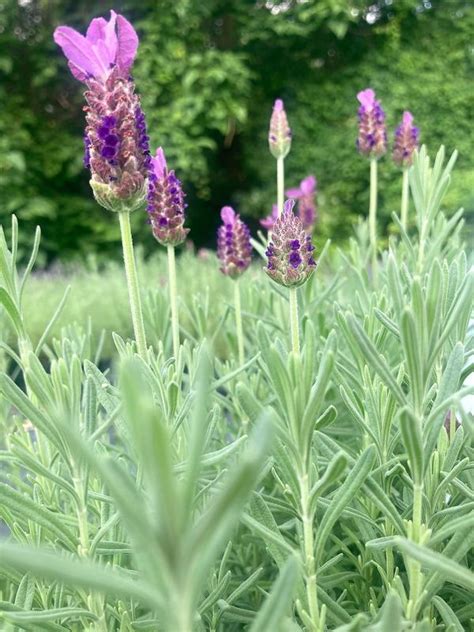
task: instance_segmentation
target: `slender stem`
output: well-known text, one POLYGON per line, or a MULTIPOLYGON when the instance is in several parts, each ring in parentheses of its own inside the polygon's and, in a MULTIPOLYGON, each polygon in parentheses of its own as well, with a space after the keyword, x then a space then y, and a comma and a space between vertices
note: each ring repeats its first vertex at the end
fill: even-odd
POLYGON ((370 245, 372 256, 373 277, 375 278, 377 261, 377 229, 376 224, 377 202, 377 160, 374 158, 370 160, 370 192, 369 215, 369 233, 370 245))
POLYGON ((242 322, 241 304, 240 289, 240 284, 237 278, 234 283, 234 292, 235 314, 237 335, 238 349, 239 364, 241 367, 244 363, 244 342, 242 322))
MULTIPOLYGON (((416 621, 417 609, 417 602, 421 593, 422 581, 423 578, 420 563, 416 561, 410 561, 410 586, 409 609, 408 615, 412 621, 416 621)), ((422 507, 423 483, 415 483, 413 491, 413 509, 412 520, 411 539, 418 544, 421 542, 422 518, 422 507)))
POLYGON ((317 591, 316 572, 314 554, 313 514, 310 509, 309 484, 308 474, 304 473, 299 480, 300 485, 301 505, 301 516, 303 528, 303 557, 305 570, 306 588, 306 594, 308 603, 309 615, 313 626, 312 630, 318 631, 320 627, 320 618, 317 595, 317 591))
POLYGON ((278 212, 278 216, 281 216, 283 212, 284 200, 284 157, 277 158, 277 198, 278 212))
POLYGON ((180 344, 179 335, 179 317, 177 305, 176 273, 175 254, 175 248, 171 245, 167 245, 168 261, 169 287, 171 311, 172 330, 173 348, 173 355, 177 361, 180 344))
POLYGON ((123 251, 124 262, 127 281, 130 307, 135 338, 139 355, 145 358, 147 349, 139 287, 130 222, 130 212, 118 212, 119 218, 123 251))
POLYGON ((289 289, 290 297, 289 295, 290 303, 290 323, 291 331, 292 349, 295 354, 299 354, 300 350, 299 335, 298 308, 297 299, 297 289, 293 287, 289 289))
POLYGON ((409 186, 408 169, 406 166, 403 170, 402 188, 401 209, 401 223, 405 231, 407 229, 408 215, 409 193, 409 186))

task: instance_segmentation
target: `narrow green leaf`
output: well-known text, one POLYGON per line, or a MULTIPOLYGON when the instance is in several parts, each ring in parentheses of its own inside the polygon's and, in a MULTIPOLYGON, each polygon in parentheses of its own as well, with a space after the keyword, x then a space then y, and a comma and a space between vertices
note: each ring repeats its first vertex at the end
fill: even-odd
POLYGON ((372 444, 363 452, 357 460, 354 466, 334 496, 320 523, 315 548, 315 559, 319 561, 332 528, 336 522, 344 508, 352 501, 359 489, 365 481, 373 465, 375 458, 375 448, 372 444))
POLYGON ((421 430, 421 422, 409 408, 405 407, 400 411, 399 418, 401 434, 404 445, 407 452, 413 479, 416 484, 421 484, 423 477, 423 448, 421 430))
POLYGON ((458 618, 450 606, 439 596, 434 596, 432 602, 435 606, 447 627, 450 626, 452 632, 465 632, 465 629, 460 622, 458 618))
POLYGON ((274 583, 270 592, 254 620, 250 628, 250 632, 274 632, 280 624, 285 614, 289 611, 293 598, 295 590, 299 568, 299 564, 296 557, 292 555, 287 561, 281 570, 277 579, 274 583))

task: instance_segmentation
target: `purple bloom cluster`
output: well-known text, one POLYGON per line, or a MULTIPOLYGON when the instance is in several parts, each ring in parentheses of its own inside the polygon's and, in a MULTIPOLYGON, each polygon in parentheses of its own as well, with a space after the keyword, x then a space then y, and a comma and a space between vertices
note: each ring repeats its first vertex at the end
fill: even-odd
POLYGON ((176 176, 174 171, 168 169, 164 153, 160 146, 151 161, 148 189, 148 201, 147 210, 153 233, 158 242, 164 245, 178 246, 186 239, 189 229, 184 228, 185 212, 187 205, 184 201, 185 195, 182 189, 180 180, 176 176))
POLYGON ((317 210, 315 198, 316 194, 317 180, 312 174, 302 180, 299 187, 287 190, 285 195, 289 198, 297 200, 298 204, 298 214, 306 231, 312 232, 317 216, 317 210))
POLYGON ((220 270, 224 274, 236 279, 250 266, 252 247, 250 241, 250 231, 246 225, 234 211, 230 206, 224 206, 221 211, 221 217, 223 224, 218 230, 218 244, 217 254, 221 264, 220 270))
POLYGON ((109 21, 99 18, 92 20, 85 36, 66 26, 58 27, 54 34, 55 41, 62 48, 74 77, 86 84, 86 120, 84 165, 91 170, 91 185, 98 202, 110 210, 132 210, 143 204, 150 161, 149 143, 145 120, 134 85, 129 73, 135 57, 139 39, 131 24, 122 16, 112 11, 109 21))
POLYGON ((283 213, 276 221, 271 232, 271 240, 266 252, 268 260, 265 272, 276 282, 287 287, 294 287, 303 284, 312 274, 316 266, 313 254, 314 248, 310 237, 304 229, 301 219, 293 214, 294 200, 286 200, 283 213))
POLYGON ((393 159, 396 164, 402 167, 411 166, 414 151, 419 147, 419 128, 413 125, 413 116, 409 111, 405 111, 402 118, 402 122, 397 128, 395 132, 395 136, 393 154, 393 159))
POLYGON ((270 121, 269 137, 268 138, 270 151, 275 158, 285 158, 289 152, 291 147, 292 134, 288 122, 282 99, 277 99, 274 105, 272 115, 270 121))
POLYGON ((374 91, 369 88, 358 93, 357 98, 361 104, 358 111, 359 125, 359 133, 357 141, 357 147, 360 153, 365 156, 371 158, 379 158, 386 152, 387 144, 387 135, 385 121, 385 113, 381 106, 380 102, 376 99, 374 91))

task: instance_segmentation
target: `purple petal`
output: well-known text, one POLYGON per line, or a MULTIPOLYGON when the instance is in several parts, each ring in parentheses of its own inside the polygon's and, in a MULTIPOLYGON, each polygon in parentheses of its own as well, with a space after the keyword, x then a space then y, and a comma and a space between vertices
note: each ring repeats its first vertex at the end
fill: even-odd
POLYGON ((90 23, 86 33, 86 38, 91 44, 95 44, 99 39, 105 39, 105 27, 107 26, 107 22, 104 18, 100 17, 101 18, 94 18, 90 23))
POLYGON ((96 77, 101 76, 105 69, 93 49, 91 43, 83 36, 72 28, 65 26, 61 26, 56 29, 54 33, 54 40, 62 49, 67 58, 79 72, 96 77))
POLYGON ((403 125, 408 127, 412 125, 413 119, 413 115, 408 111, 404 111, 402 121, 403 121, 403 125))
POLYGON ((159 147, 156 152, 155 157, 152 157, 151 161, 153 170, 155 174, 158 179, 162 179, 164 177, 167 170, 167 165, 163 149, 159 147))
POLYGON ((235 221, 235 219, 236 215, 234 210, 229 206, 226 206, 221 209, 221 213, 220 213, 222 221, 226 224, 230 224, 232 225, 235 221))
POLYGON ((285 201, 284 206, 284 213, 291 213, 293 212, 293 208, 295 204, 295 201, 292 199, 285 201))
POLYGON ((301 191, 306 195, 313 194, 316 188, 317 181, 316 180, 315 176, 311 175, 301 181, 300 186, 301 191))
POLYGON ((280 112, 284 110, 284 104, 282 100, 280 99, 276 99, 274 105, 274 109, 275 111, 280 112))
POLYGON ((372 108, 375 100, 375 92, 370 88, 362 91, 357 94, 357 98, 361 104, 363 106, 367 108, 372 108))
POLYGON ((302 196, 303 192, 302 192, 301 188, 292 188, 285 191, 286 196, 289 198, 297 199, 302 196))
POLYGON ((117 15, 117 29, 118 45, 116 61, 119 68, 128 71, 132 65, 135 58, 139 40, 136 32, 131 24, 121 15, 117 15))

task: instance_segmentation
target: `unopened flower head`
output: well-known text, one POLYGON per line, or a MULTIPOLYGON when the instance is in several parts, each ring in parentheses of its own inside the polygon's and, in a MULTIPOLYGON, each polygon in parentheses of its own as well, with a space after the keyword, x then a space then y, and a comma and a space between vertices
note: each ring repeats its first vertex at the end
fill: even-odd
POLYGON ((287 190, 285 195, 289 198, 297 200, 298 206, 298 215, 305 229, 309 232, 311 232, 316 221, 317 215, 317 210, 315 197, 316 195, 317 180, 312 174, 302 180, 299 187, 287 190))
POLYGON ((250 265, 252 248, 250 241, 250 231, 246 225, 230 206, 224 206, 221 211, 221 218, 224 224, 218 228, 218 245, 217 254, 221 264, 221 272, 233 278, 240 276, 250 265))
POLYGON ((265 272, 276 282, 287 287, 293 287, 301 285, 311 276, 316 266, 313 255, 314 247, 311 241, 311 237, 307 234, 299 217, 293 214, 294 200, 286 200, 283 213, 276 221, 271 232, 271 240, 266 251, 268 260, 265 272))
POLYGON ((411 165, 414 151, 419 147, 419 128, 413 125, 413 116, 409 111, 405 111, 402 118, 402 122, 397 128, 395 132, 393 155, 394 162, 401 167, 406 167, 411 165))
POLYGON ((184 201, 185 195, 182 189, 180 180, 176 176, 174 170, 168 170, 163 150, 160 146, 151 161, 151 168, 149 177, 147 210, 153 233, 156 239, 163 245, 170 245, 175 246, 181 244, 185 239, 190 229, 184 227, 186 205, 184 201))
POLYGON ((359 127, 359 133, 357 141, 357 148, 361 154, 370 158, 378 158, 385 154, 387 146, 387 135, 385 121, 385 113, 381 106, 380 101, 376 100, 375 92, 369 88, 358 93, 357 98, 360 102, 360 106, 358 111, 359 127))
POLYGON ((289 126, 283 102, 281 99, 277 99, 274 104, 273 111, 271 116, 269 134, 269 145, 270 151, 275 158, 285 158, 290 151, 292 136, 291 130, 289 126))
POLYGON ((103 18, 92 19, 85 37, 68 26, 57 27, 53 37, 67 57, 71 71, 75 78, 86 84, 86 127, 84 139, 85 148, 84 165, 91 170, 91 184, 97 201, 107 209, 117 211, 130 211, 142 205, 146 196, 146 182, 150 163, 149 142, 144 115, 130 73, 138 45, 138 37, 131 24, 122 16, 112 11, 108 22, 103 18))
POLYGON ((277 218, 278 218, 278 206, 273 204, 272 209, 272 213, 266 217, 260 220, 259 221, 262 227, 266 229, 267 231, 271 231, 277 218))

